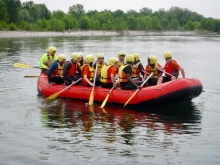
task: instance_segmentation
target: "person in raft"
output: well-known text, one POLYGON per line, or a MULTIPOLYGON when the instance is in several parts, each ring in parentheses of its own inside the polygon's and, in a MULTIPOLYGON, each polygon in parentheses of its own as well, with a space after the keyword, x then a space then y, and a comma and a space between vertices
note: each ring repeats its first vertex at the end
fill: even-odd
MULTIPOLYGON (((95 84, 93 83, 94 81, 95 70, 93 66, 94 60, 94 55, 90 54, 86 56, 85 59, 85 63, 82 68, 82 82, 83 86, 93 86, 98 85, 100 84, 99 79, 97 79, 95 80, 95 84)), ((96 74, 97 76, 97 73, 96 74)))
POLYGON ((100 83, 101 87, 106 88, 112 88, 112 87, 116 88, 117 85, 116 80, 117 78, 116 73, 118 65, 119 60, 117 59, 119 58, 112 57, 110 59, 109 57, 108 64, 110 65, 104 65, 101 70, 101 72, 100 83))
POLYGON ((64 81, 63 77, 61 77, 64 64, 66 61, 66 56, 62 54, 61 54, 57 56, 58 59, 52 63, 50 69, 48 71, 48 82, 49 84, 53 83, 60 84, 64 83, 64 81))
POLYGON ((56 53, 55 55, 56 51, 56 48, 52 46, 51 45, 48 49, 47 53, 43 54, 41 58, 40 59, 39 64, 42 71, 42 72, 47 74, 48 70, 50 67, 52 63, 58 59, 56 53))
POLYGON ((133 69, 132 78, 134 80, 142 80, 142 79, 144 76, 144 68, 141 62, 140 63, 140 58, 138 53, 134 53, 131 55, 133 55, 135 59, 132 69, 133 69))
POLYGON ((158 78, 157 85, 173 80, 177 79, 179 74, 179 70, 181 73, 183 78, 185 78, 185 73, 183 68, 174 60, 172 60, 172 56, 173 56, 171 52, 170 51, 166 51, 164 54, 164 59, 165 57, 166 62, 165 66, 161 68, 157 68, 165 71, 165 75, 166 77, 161 76, 158 78))
POLYGON ((119 69, 119 74, 118 72, 119 77, 119 81, 120 83, 121 89, 137 89, 139 88, 140 90, 140 85, 144 82, 140 81, 132 80, 132 66, 134 62, 134 56, 132 55, 127 55, 126 58, 126 64, 122 65, 119 69))
POLYGON ((98 67, 98 75, 100 78, 101 72, 101 70, 104 65, 106 65, 105 61, 104 60, 104 55, 102 54, 98 54, 97 56, 97 60, 95 64, 94 62, 94 68, 95 70, 97 65, 98 67))
POLYGON ((145 68, 144 79, 144 80, 152 73, 153 73, 152 77, 150 77, 148 81, 148 85, 151 86, 156 85, 159 77, 162 75, 162 71, 158 70, 158 66, 159 68, 163 67, 157 62, 157 57, 153 55, 149 55, 148 58, 148 63, 145 68))
MULTIPOLYGON (((81 75, 81 69, 78 65, 78 64, 81 59, 81 57, 79 53, 75 52, 71 54, 71 60, 66 62, 63 69, 63 75, 65 82, 66 85, 75 84, 75 81, 76 81, 81 77, 75 76, 77 70, 80 75, 81 75)), ((79 80, 76 84, 79 84, 80 82, 79 80)))

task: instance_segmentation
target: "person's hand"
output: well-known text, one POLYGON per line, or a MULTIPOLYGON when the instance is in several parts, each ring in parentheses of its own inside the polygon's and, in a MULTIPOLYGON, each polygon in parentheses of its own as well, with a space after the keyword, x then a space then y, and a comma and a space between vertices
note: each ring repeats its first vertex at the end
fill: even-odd
POLYGON ((95 85, 95 84, 90 82, 90 86, 94 87, 95 85))
POLYGON ((72 85, 76 84, 75 83, 75 81, 72 81, 72 85))
POLYGON ((140 86, 136 86, 136 88, 140 90, 142 87, 140 86))

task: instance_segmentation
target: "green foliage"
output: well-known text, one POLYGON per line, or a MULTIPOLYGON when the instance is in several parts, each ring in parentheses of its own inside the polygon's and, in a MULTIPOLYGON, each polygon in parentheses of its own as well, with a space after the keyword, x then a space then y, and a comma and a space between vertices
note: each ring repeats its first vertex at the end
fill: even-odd
POLYGON ((0 1, 0 21, 6 21, 8 16, 7 12, 7 8, 6 3, 1 0, 0 1))
POLYGON ((53 19, 49 20, 49 30, 54 31, 64 31, 65 29, 65 25, 63 21, 61 20, 55 19, 57 18, 51 18, 53 19))
POLYGON ((39 30, 40 29, 42 31, 50 29, 49 28, 49 21, 48 21, 44 19, 44 20, 38 22, 37 26, 39 30))
POLYGON ((80 26, 79 24, 80 29, 86 30, 90 29, 91 25, 91 21, 89 17, 87 16, 82 16, 80 20, 79 19, 80 24, 80 26))
POLYGON ((8 29, 9 27, 9 26, 5 21, 1 21, 0 24, 0 29, 8 29))
POLYGON ((137 24, 138 26, 137 22, 138 24, 138 19, 131 15, 132 16, 128 16, 127 18, 127 22, 128 28, 130 30, 137 30, 137 24))
POLYGON ((126 30, 143 30, 147 31, 152 30, 190 30, 188 31, 196 30, 220 32, 220 20, 211 18, 205 18, 201 15, 195 12, 193 12, 187 9, 182 9, 178 7, 172 7, 168 10, 160 9, 154 12, 150 8, 144 7, 138 11, 133 10, 129 10, 125 12, 119 9, 113 12, 109 10, 100 11, 100 12, 96 10, 85 12, 83 5, 79 4, 74 5, 69 7, 69 10, 67 14, 62 11, 58 10, 51 13, 44 4, 36 4, 32 1, 23 2, 21 6, 20 0, 0 0, 0 29, 9 29, 14 30, 18 28, 23 30, 58 31, 62 31, 71 29, 100 30, 117 30, 121 31, 126 30))
POLYGON ((152 29, 158 30, 162 30, 162 29, 159 18, 157 16, 153 16, 152 19, 151 23, 152 25, 152 29))
POLYGON ((170 29, 175 30, 177 30, 179 28, 180 24, 178 20, 179 19, 172 19, 170 22, 170 29))
POLYGON ((13 31, 17 29, 16 25, 13 23, 12 22, 9 26, 9 30, 13 31))
POLYGON ((31 26, 28 22, 24 21, 20 21, 22 22, 18 24, 18 28, 24 30, 30 31, 31 30, 31 26))

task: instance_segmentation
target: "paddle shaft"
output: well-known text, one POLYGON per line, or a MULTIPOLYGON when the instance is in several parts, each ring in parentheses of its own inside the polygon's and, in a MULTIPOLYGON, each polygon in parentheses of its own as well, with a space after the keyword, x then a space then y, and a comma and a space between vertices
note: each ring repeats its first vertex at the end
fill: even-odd
MULTIPOLYGON (((139 87, 126 102, 124 105, 124 108, 129 102, 136 94, 140 89, 139 87)), ((144 85, 153 74, 152 72, 148 77, 141 85, 141 87, 144 85)))
MULTIPOLYGON (((73 85, 75 84, 72 84, 68 86, 59 92, 60 93, 69 88, 73 85)), ((82 79, 81 77, 80 79, 79 79, 76 81, 74 82, 76 83, 82 79)))
POLYGON ((98 65, 96 65, 95 73, 94 78, 92 92, 91 90, 89 101, 89 105, 93 105, 94 95, 94 90, 95 84, 97 73, 98 65))

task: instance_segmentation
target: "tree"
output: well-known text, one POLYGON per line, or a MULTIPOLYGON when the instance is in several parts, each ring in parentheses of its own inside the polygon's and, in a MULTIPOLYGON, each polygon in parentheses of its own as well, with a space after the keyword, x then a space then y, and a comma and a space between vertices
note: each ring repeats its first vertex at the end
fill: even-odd
POLYGON ((70 14, 78 19, 83 15, 85 14, 84 8, 83 5, 79 4, 75 4, 77 5, 74 5, 70 7, 69 8, 68 14, 69 12, 70 14))
POLYGON ((152 21, 151 17, 149 16, 141 16, 143 17, 139 17, 138 20, 138 29, 141 30, 146 30, 146 31, 151 29, 152 27, 151 21, 152 21))
POLYGON ((29 22, 33 22, 33 18, 31 18, 29 13, 28 10, 24 9, 23 9, 19 11, 18 16, 18 21, 20 22, 24 21, 29 22))
POLYGON ((139 13, 144 16, 147 16, 152 14, 152 9, 150 9, 146 7, 145 7, 141 9, 140 9, 139 13))
POLYGON ((91 21, 89 17, 85 15, 86 16, 82 16, 79 22, 80 22, 80 28, 86 30, 90 29, 91 25, 91 21))
MULTIPOLYGON (((21 4, 20 0, 4 0, 5 3, 7 7, 8 15, 9 19, 9 23, 13 23, 12 22, 16 23, 18 20, 18 14, 20 7, 21 9, 21 4)), ((10 25, 13 27, 14 25, 15 24, 10 25)))
POLYGON ((170 22, 170 29, 177 30, 179 28, 180 24, 178 20, 176 19, 172 19, 170 22))
POLYGON ((131 30, 136 30, 137 28, 137 24, 138 26, 137 22, 138 22, 136 18, 133 16, 128 16, 127 21, 128 29, 131 30))
POLYGON ((161 30, 162 30, 162 29, 159 18, 155 16, 153 16, 152 19, 151 23, 152 25, 152 29, 161 30))
POLYGON ((66 14, 62 11, 60 10, 56 10, 58 11, 53 11, 52 16, 57 19, 62 20, 66 14))
POLYGON ((160 21, 161 23, 162 29, 166 30, 169 29, 169 22, 166 18, 162 18, 160 21))
POLYGON ((120 10, 117 10, 112 13, 114 18, 120 17, 123 18, 124 16, 124 11, 120 10))
POLYGON ((120 30, 121 31, 127 29, 127 25, 125 21, 122 17, 117 17, 115 20, 115 30, 120 30))
POLYGON ((0 21, 7 21, 8 14, 7 13, 7 7, 5 3, 6 2, 4 2, 1 0, 0 1, 0 21))
POLYGON ((62 20, 63 21, 65 25, 65 28, 66 30, 71 29, 77 29, 78 27, 78 21, 70 15, 65 15, 62 20))
POLYGON ((49 22, 49 30, 56 31, 64 31, 65 29, 65 25, 62 20, 59 20, 55 18, 52 18, 49 22))

